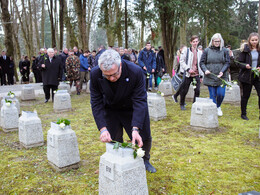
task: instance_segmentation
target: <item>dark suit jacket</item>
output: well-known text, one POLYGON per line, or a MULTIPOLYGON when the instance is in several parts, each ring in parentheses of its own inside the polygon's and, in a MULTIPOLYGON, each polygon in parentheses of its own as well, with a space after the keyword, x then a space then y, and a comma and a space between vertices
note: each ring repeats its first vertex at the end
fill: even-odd
MULTIPOLYGON (((105 127, 112 126, 107 123, 114 123, 120 121, 131 139, 131 128, 136 125, 140 130, 140 134, 143 140, 149 139, 150 135, 150 124, 147 101, 147 95, 145 87, 145 79, 141 68, 135 64, 128 61, 122 60, 122 72, 121 76, 117 82, 119 83, 115 94, 111 88, 108 80, 102 76, 102 72, 98 66, 94 67, 91 72, 91 80, 90 84, 91 98, 91 103, 93 115, 97 125, 98 129, 105 127)), ((112 131, 112 128, 107 130, 112 131)))
POLYGON ((10 62, 11 64, 10 57, 6 56, 6 60, 3 59, 3 56, 1 56, 0 59, 0 64, 2 71, 3 74, 8 73, 10 62))
POLYGON ((43 56, 45 57, 40 58, 40 70, 42 71, 42 75, 43 85, 53 85, 58 86, 59 84, 59 80, 61 80, 62 76, 62 74, 63 66, 60 58, 56 56, 53 57, 52 62, 50 62, 49 57, 43 56), (45 68, 43 68, 42 69, 41 64, 45 64, 45 68))

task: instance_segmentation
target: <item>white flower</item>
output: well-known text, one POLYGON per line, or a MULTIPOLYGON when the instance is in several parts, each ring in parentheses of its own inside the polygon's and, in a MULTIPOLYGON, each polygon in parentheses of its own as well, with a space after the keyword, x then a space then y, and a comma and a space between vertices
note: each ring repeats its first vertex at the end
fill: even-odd
POLYGON ((237 82, 235 81, 232 83, 235 85, 237 85, 237 82))
POLYGON ((196 86, 193 86, 193 89, 196 89, 196 86))
POLYGON ((56 89, 53 93, 55 94, 56 93, 56 89))
POLYGON ((137 151, 137 156, 139 157, 143 157, 145 155, 145 151, 141 148, 138 148, 137 151))
POLYGON ((59 125, 61 129, 64 129, 65 128, 65 124, 64 123, 60 123, 59 125))
POLYGON ((14 98, 14 95, 12 94, 9 96, 12 98, 14 98))
POLYGON ((8 107, 10 107, 11 103, 9 102, 7 102, 6 105, 8 107))
POLYGON ((232 87, 230 87, 229 90, 232 90, 232 87))
POLYGON ((221 87, 223 88, 224 86, 222 83, 221 87))
POLYGON ((161 93, 161 96, 164 97, 164 93, 161 93))

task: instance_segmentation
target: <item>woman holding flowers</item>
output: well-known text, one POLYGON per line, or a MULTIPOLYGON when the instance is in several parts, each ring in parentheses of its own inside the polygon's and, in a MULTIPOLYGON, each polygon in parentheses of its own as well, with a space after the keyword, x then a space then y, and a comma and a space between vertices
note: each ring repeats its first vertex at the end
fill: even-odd
POLYGON ((227 71, 230 65, 230 61, 229 52, 224 46, 224 41, 222 38, 221 34, 217 33, 212 36, 212 37, 208 48, 205 49, 202 55, 200 62, 200 66, 203 72, 205 73, 203 81, 204 85, 208 86, 209 93, 210 97, 217 106, 218 116, 222 116, 223 114, 220 107, 223 100, 225 96, 225 93, 226 85, 223 85, 228 78, 228 73, 227 71))
MULTIPOLYGON (((249 120, 246 114, 247 114, 246 110, 248 101, 249 98, 251 93, 252 87, 254 85, 258 95, 258 99, 259 111, 260 109, 260 76, 259 78, 260 72, 260 51, 259 38, 259 34, 257 33, 251 33, 248 38, 248 44, 245 44, 242 52, 240 53, 238 65, 240 67, 239 80, 241 83, 242 88, 241 109, 241 118, 245 120, 249 120)), ((260 120, 260 115, 259 118, 260 120)))

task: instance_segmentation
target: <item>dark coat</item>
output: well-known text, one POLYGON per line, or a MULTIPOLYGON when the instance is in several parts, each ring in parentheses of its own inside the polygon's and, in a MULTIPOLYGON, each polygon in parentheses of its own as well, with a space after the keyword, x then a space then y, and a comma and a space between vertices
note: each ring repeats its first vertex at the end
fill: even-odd
POLYGON ((65 63, 68 56, 68 54, 65 54, 63 51, 61 55, 60 53, 60 58, 62 62, 63 66, 63 69, 66 73, 66 70, 65 63))
MULTIPOLYGON (((251 84, 253 78, 255 80, 254 75, 251 70, 252 69, 247 69, 246 66, 238 63, 237 64, 240 68, 239 77, 239 81, 246 83, 251 84)), ((240 53, 239 58, 239 62, 246 64, 250 64, 248 65, 252 66, 252 60, 251 51, 248 45, 245 45, 243 52, 240 53)), ((260 67, 260 51, 258 51, 258 60, 257 67, 260 67)), ((259 78, 258 79, 259 81, 259 78)))
POLYGON ((0 63, 1 69, 3 74, 7 74, 8 72, 11 61, 10 62, 10 57, 6 56, 6 57, 5 61, 2 55, 0 58, 0 63))
MULTIPOLYGON (((225 47, 221 51, 219 47, 217 48, 213 46, 205 49, 202 55, 200 62, 200 66, 204 74, 206 70, 208 70, 212 73, 216 75, 217 75, 221 72, 223 72, 223 76, 221 78, 227 81, 228 77, 228 71, 227 71, 230 65, 230 61, 229 52, 225 47)), ((211 74, 207 75, 205 73, 203 81, 204 85, 211 86, 219 86, 223 83, 222 82, 219 78, 211 74)))
POLYGON ((158 52, 156 59, 156 68, 155 72, 158 72, 162 69, 164 69, 164 72, 166 72, 166 68, 165 65, 162 55, 158 55, 160 54, 158 52))
POLYGON ((52 60, 52 62, 50 62, 49 57, 44 57, 40 59, 40 64, 45 64, 45 68, 40 67, 41 71, 42 71, 42 75, 43 85, 53 85, 58 86, 60 81, 62 77, 62 72, 63 66, 61 61, 59 57, 54 56, 52 60))
POLYGON ((89 67, 92 69, 95 65, 95 57, 94 57, 91 55, 89 55, 88 60, 89 67))
POLYGON ((93 66, 98 66, 98 60, 101 55, 104 51, 105 51, 107 50, 104 49, 100 50, 97 54, 95 58, 95 65, 93 66))
POLYGON ((146 66, 147 70, 148 73, 152 73, 152 69, 156 70, 156 60, 155 53, 151 50, 148 51, 145 47, 144 49, 140 51, 138 58, 138 64, 142 67, 146 66))
POLYGON ((147 95, 145 87, 145 80, 141 68, 133 63, 128 61, 122 60, 122 73, 119 79, 115 84, 117 84, 116 90, 115 94, 111 88, 111 82, 102 76, 102 72, 98 66, 94 67, 91 72, 91 80, 90 84, 91 98, 91 103, 93 115, 98 128, 99 129, 107 127, 110 132, 114 130, 109 128, 116 124, 121 123, 127 132, 129 137, 131 138, 131 130, 133 126, 140 128, 140 134, 143 140, 144 141, 150 137, 150 124, 147 101, 147 95))

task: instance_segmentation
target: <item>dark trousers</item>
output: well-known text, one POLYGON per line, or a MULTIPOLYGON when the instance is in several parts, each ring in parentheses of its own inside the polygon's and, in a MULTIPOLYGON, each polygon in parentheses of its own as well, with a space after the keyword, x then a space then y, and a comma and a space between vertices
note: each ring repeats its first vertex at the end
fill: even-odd
POLYGON ((155 87, 159 87, 158 86, 157 80, 159 76, 158 77, 158 72, 156 72, 154 73, 155 87))
MULTIPOLYGON (((123 128, 124 128, 129 138, 132 140, 132 124, 131 126, 132 118, 132 111, 108 111, 106 114, 106 118, 107 128, 111 136, 111 139, 122 143, 123 141, 123 128)), ((142 137, 143 143, 143 147, 142 147, 145 152, 145 156, 142 158, 145 160, 149 160, 150 158, 150 152, 152 145, 152 138, 150 133, 148 137, 143 136, 143 133, 144 129, 140 129, 140 136, 142 137)), ((147 118, 144 125, 144 128, 150 132, 150 125, 149 118, 147 118)))
POLYGON ((1 76, 1 85, 6 85, 7 84, 6 79, 6 77, 7 73, 2 73, 1 76))
POLYGON ((54 85, 44 85, 43 88, 45 95, 45 99, 48 100, 50 99, 50 90, 52 90, 52 101, 54 101, 54 91, 58 89, 58 86, 54 85))
POLYGON ((13 85, 14 83, 14 78, 13 80, 14 74, 13 73, 9 73, 7 74, 8 80, 8 85, 13 85))
POLYGON ((251 84, 241 82, 243 94, 241 98, 241 113, 242 115, 246 115, 248 113, 246 112, 248 100, 251 94, 252 87, 255 86, 256 92, 257 90, 258 100, 258 106, 260 111, 260 82, 257 76, 257 78, 252 80, 251 84))
POLYGON ((196 86, 196 88, 194 90, 194 95, 193 102, 195 102, 196 98, 200 96, 200 77, 198 76, 194 77, 186 77, 184 82, 182 90, 180 92, 181 99, 180 100, 180 105, 184 105, 185 103, 185 98, 188 92, 190 85, 193 80, 193 78, 195 78, 197 83, 196 86))
POLYGON ((34 69, 33 71, 35 79, 35 82, 38 83, 42 82, 42 78, 41 71, 37 69, 34 69))

